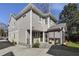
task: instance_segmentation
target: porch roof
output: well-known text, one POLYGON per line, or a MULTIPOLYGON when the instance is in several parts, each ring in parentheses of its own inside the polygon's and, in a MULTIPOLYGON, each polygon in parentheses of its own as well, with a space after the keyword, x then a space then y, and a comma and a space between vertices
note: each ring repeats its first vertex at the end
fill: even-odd
POLYGON ((47 32, 51 32, 60 31, 62 30, 62 28, 58 26, 51 26, 48 30, 47 32))
MULTIPOLYGON (((39 32, 43 32, 44 31, 33 29, 31 30, 33 31, 37 32, 35 31, 39 32)), ((30 31, 30 29, 28 29, 26 30, 30 31)))
MULTIPOLYGON (((48 29, 48 33, 50 31, 56 32, 54 31, 61 31, 65 26, 66 28, 66 23, 59 23, 61 24, 57 24, 52 26, 48 29)), ((66 30, 66 29, 65 28, 65 30, 66 30)))

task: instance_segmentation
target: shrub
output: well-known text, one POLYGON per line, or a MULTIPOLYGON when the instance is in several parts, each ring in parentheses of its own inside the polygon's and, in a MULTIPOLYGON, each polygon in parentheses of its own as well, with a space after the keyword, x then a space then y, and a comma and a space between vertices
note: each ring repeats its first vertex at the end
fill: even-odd
POLYGON ((39 48, 40 43, 39 45, 39 43, 36 43, 34 44, 33 45, 34 48, 39 48))
POLYGON ((49 42, 49 44, 52 44, 52 42, 49 42))
POLYGON ((13 40, 12 43, 14 45, 16 45, 18 43, 13 40))

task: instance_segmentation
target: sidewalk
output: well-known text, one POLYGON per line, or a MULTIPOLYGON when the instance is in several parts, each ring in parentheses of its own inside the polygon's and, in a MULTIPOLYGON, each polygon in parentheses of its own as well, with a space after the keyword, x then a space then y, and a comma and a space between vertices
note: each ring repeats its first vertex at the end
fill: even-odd
POLYGON ((43 49, 45 48, 28 48, 20 46, 13 46, 0 50, 0 56, 1 56, 8 53, 9 52, 14 52, 12 53, 16 56, 52 56, 48 54, 47 53, 48 49, 47 48, 43 49))

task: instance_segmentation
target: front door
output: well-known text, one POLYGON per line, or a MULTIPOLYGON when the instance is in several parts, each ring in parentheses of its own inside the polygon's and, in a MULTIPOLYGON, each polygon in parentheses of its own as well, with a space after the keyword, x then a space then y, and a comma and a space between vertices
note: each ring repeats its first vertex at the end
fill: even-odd
POLYGON ((33 44, 39 42, 40 42, 40 32, 37 32, 33 31, 32 33, 33 39, 32 37, 33 43, 33 44))
POLYGON ((60 43, 60 38, 55 38, 55 45, 59 45, 60 43))

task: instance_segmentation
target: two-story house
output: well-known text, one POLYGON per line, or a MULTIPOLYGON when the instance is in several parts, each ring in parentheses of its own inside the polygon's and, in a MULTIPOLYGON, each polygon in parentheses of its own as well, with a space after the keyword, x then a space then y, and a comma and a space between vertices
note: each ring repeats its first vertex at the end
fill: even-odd
POLYGON ((51 13, 44 13, 35 6, 32 4, 28 4, 28 6, 27 6, 20 12, 16 15, 12 15, 11 13, 10 18, 8 30, 8 39, 10 42, 14 42, 13 41, 17 43, 17 44, 24 45, 29 45, 30 47, 34 46, 32 45, 37 42, 38 40, 40 44, 44 43, 48 43, 51 42, 51 44, 57 43, 56 42, 57 39, 59 42, 59 44, 63 44, 65 39, 66 24, 56 24, 56 21, 54 17, 51 13))

